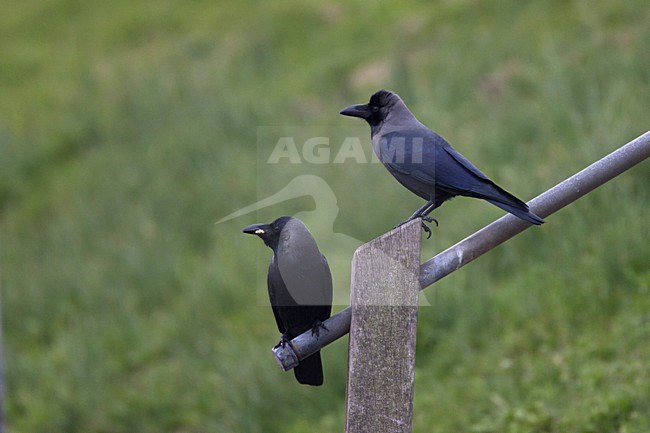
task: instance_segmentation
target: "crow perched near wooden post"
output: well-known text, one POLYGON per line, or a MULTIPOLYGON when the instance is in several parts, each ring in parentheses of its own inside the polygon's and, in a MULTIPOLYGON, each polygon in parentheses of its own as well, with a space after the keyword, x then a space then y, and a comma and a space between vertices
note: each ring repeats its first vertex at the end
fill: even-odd
MULTIPOLYGON (((281 348, 289 344, 293 338, 308 330, 317 337, 322 327, 322 322, 330 317, 332 301, 332 280, 329 266, 326 259, 319 250, 315 240, 305 225, 295 217, 283 216, 268 224, 254 224, 243 228, 244 233, 256 235, 274 252, 267 275, 267 283, 270 301, 278 329, 282 334, 280 342, 276 347, 281 348)), ((323 385, 323 369, 319 350, 312 354, 295 360, 294 373, 298 383, 315 386, 323 385)))
POLYGON ((438 222, 427 215, 448 200, 456 196, 464 196, 482 199, 530 223, 539 225, 544 222, 542 218, 532 212, 524 202, 495 183, 448 143, 445 139, 418 121, 398 95, 386 90, 380 90, 372 95, 368 104, 353 105, 342 110, 340 114, 364 119, 370 125, 373 149, 379 159, 398 182, 415 194, 427 201, 422 207, 415 211, 407 221, 419 218, 423 220, 422 227, 431 237, 431 231, 423 222, 438 222))

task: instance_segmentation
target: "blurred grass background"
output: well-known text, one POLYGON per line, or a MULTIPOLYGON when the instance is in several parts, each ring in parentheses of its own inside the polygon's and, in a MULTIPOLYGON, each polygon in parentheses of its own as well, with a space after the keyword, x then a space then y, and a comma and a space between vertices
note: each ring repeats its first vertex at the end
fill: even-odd
MULTIPOLYGON (((504 187, 526 201, 648 129, 650 10, 641 0, 368 2, 272 2, 7 0, 0 15, 0 274, 6 369, 6 412, 10 432, 327 432, 343 430, 347 345, 342 339, 324 352, 326 383, 320 390, 298 386, 290 373, 280 373, 268 350, 278 339, 270 309, 257 300, 266 283, 256 268, 271 255, 260 242, 241 236, 243 225, 314 208, 304 197, 216 226, 214 221, 282 187, 258 176, 256 127, 267 125, 346 127, 355 122, 336 113, 347 104, 364 102, 379 87, 398 91, 421 121, 440 133, 504 187)), ((650 178, 646 162, 474 263, 425 291, 432 306, 420 310, 413 430, 424 432, 650 432, 650 257, 648 219, 650 178)), ((334 230, 367 242, 407 216, 420 204, 378 165, 330 164, 319 172, 336 193, 339 211, 334 230)), ((426 259, 502 214, 494 206, 460 197, 435 212, 441 225, 422 249, 426 259)), ((369 131, 363 127, 363 144, 369 146, 369 131)))

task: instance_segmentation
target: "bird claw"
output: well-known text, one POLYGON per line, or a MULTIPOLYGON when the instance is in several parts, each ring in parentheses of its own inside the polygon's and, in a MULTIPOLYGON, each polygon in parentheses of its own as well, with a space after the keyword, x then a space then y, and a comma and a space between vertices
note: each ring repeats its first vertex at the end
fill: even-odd
POLYGON ((421 218, 422 222, 421 224, 422 228, 427 235, 427 239, 431 238, 432 234, 432 232, 430 228, 424 223, 426 222, 430 223, 434 222, 437 228, 439 226, 438 221, 434 218, 430 216, 416 216, 411 218, 410 218, 394 227, 394 229, 399 227, 417 218, 421 218))
POLYGON ((423 216, 421 217, 423 221, 431 223, 431 222, 435 223, 436 227, 440 226, 439 225, 438 221, 434 218, 430 216, 423 216))
POLYGON ((426 225, 424 221, 421 224, 422 228, 427 235, 427 239, 429 239, 431 237, 432 233, 431 229, 426 225))
POLYGON ((320 335, 320 330, 321 328, 327 331, 329 330, 320 320, 316 320, 313 324, 311 329, 311 333, 313 337, 315 334, 317 341, 320 335))
POLYGON ((284 334, 283 333, 279 341, 274 348, 282 347, 280 348, 285 348, 285 346, 289 343, 290 339, 284 334))

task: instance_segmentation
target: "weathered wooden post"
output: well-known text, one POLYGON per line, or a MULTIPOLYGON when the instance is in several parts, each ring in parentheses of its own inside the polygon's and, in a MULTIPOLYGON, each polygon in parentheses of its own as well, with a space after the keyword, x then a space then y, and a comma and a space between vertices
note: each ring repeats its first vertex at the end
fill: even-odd
POLYGON ((352 264, 351 307, 351 317, 347 395, 346 433, 358 433, 411 432, 418 294, 419 290, 421 222, 418 218, 360 247, 355 253, 352 264))

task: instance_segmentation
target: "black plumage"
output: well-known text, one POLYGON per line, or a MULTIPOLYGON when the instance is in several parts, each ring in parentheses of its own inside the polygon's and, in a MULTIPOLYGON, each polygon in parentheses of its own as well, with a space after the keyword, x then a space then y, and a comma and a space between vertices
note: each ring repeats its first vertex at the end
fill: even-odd
MULTIPOLYGON (((282 334, 280 344, 284 344, 297 336, 310 329, 317 335, 323 326, 322 322, 330 317, 332 301, 332 282, 331 273, 326 258, 321 254, 313 237, 304 224, 298 219, 284 216, 277 219, 269 224, 256 224, 244 228, 242 232, 259 236, 274 253, 268 268, 267 283, 270 301, 278 329, 282 334)), ((294 369, 295 376, 299 383, 317 386, 323 384, 323 374, 320 351, 303 360, 294 369)))

